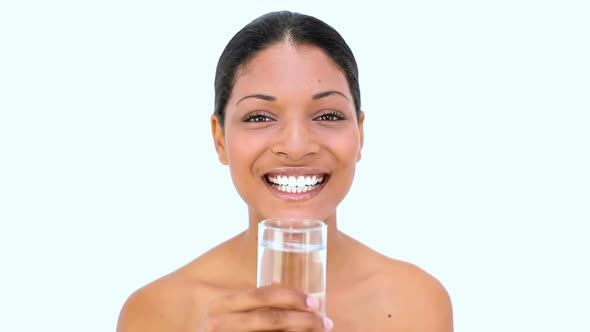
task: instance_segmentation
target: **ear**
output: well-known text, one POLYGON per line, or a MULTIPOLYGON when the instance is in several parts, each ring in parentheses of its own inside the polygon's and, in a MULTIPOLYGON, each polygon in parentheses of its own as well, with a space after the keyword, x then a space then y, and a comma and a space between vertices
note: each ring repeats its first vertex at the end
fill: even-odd
POLYGON ((228 163, 225 145, 225 141, 224 130, 220 122, 215 114, 211 116, 211 129, 216 151, 217 151, 219 160, 223 165, 228 165, 228 163))
POLYGON ((360 141, 360 145, 357 156, 357 162, 361 160, 361 154, 362 148, 364 144, 364 125, 365 115, 363 111, 359 112, 358 122, 360 137, 359 135, 360 141))

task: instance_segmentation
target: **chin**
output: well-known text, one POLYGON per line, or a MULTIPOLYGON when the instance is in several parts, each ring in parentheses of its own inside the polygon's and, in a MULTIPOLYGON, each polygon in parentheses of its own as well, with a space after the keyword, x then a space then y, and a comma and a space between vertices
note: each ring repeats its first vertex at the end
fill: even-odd
POLYGON ((325 221, 332 218, 331 217, 335 216, 335 211, 328 212, 324 212, 316 210, 304 209, 290 208, 286 208, 280 209, 280 208, 269 211, 265 211, 257 215, 262 216, 256 219, 261 220, 275 218, 291 218, 312 219, 325 221))

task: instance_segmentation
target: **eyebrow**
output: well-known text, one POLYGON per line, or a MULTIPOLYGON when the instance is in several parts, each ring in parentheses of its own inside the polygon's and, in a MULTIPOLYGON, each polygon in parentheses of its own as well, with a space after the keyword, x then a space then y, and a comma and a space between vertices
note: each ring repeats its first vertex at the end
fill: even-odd
POLYGON ((251 94, 253 95, 248 95, 242 98, 236 102, 236 105, 242 101, 249 98, 255 98, 267 101, 272 101, 272 102, 276 101, 276 97, 270 96, 271 95, 257 94, 251 94))
POLYGON ((330 90, 328 91, 322 92, 315 94, 312 96, 312 100, 316 100, 333 95, 339 95, 343 97, 348 100, 348 97, 344 94, 338 91, 334 90, 330 90))
MULTIPOLYGON (((344 94, 338 91, 334 90, 328 90, 330 91, 326 91, 314 94, 312 97, 312 100, 316 100, 324 98, 330 96, 335 95, 339 95, 343 97, 348 100, 349 100, 347 96, 344 94)), ((236 105, 242 101, 249 98, 254 98, 273 102, 277 100, 277 98, 273 96, 262 94, 251 94, 253 95, 248 95, 243 97, 239 100, 236 103, 236 105)))

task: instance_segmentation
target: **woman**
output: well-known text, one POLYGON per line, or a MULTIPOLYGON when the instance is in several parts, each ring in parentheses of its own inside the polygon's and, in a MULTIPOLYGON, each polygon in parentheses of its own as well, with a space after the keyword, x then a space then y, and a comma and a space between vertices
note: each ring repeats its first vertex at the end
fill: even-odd
POLYGON ((361 158, 364 115, 361 111, 357 67, 353 54, 341 36, 330 26, 310 16, 287 12, 277 12, 264 15, 247 25, 232 38, 220 57, 215 78, 215 110, 211 120, 214 143, 221 163, 228 166, 236 188, 249 208, 249 228, 211 250, 187 265, 135 292, 124 305, 119 320, 118 331, 328 331, 452 331, 452 312, 448 294, 438 281, 416 266, 382 256, 337 229, 336 209, 351 187, 357 161, 361 158), (301 217, 325 220, 328 225, 327 310, 326 318, 317 313, 318 303, 304 294, 276 285, 256 288, 257 222, 269 217, 301 217), (309 177, 312 183, 300 189, 291 183, 277 186, 277 177, 309 177))

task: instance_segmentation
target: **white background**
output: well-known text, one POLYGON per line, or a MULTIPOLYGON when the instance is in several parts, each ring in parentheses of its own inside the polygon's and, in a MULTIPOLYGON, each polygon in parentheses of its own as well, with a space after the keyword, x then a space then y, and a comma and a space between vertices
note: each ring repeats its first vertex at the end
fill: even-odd
POLYGON ((217 58, 232 35, 254 18, 271 10, 288 9, 310 14, 330 23, 343 35, 355 53, 360 69, 362 107, 366 114, 366 142, 355 183, 339 212, 341 228, 383 254, 415 263, 440 279, 450 292, 454 306, 456 331, 590 331, 590 252, 588 224, 590 220, 590 49, 590 11, 585 1, 417 1, 382 4, 360 1, 351 6, 340 2, 217 2, 127 1, 3 1, 0 10, 0 331, 114 331, 119 310, 128 295, 139 287, 179 267, 246 227, 246 208, 234 190, 227 169, 217 162, 208 126, 213 107, 213 78, 217 58))

